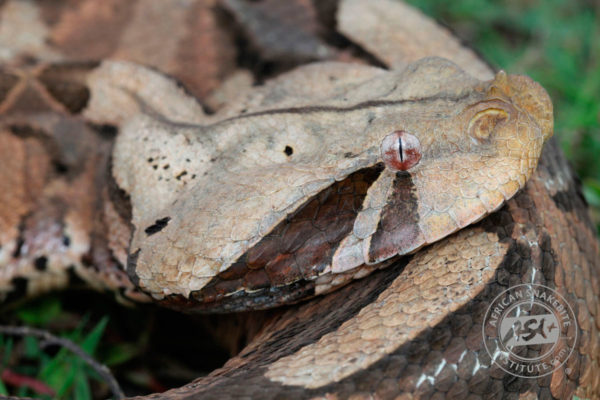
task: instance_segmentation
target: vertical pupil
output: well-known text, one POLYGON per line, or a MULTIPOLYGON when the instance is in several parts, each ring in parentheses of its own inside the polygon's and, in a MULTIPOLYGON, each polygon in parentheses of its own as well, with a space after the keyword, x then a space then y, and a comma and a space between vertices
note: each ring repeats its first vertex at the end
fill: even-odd
POLYGON ((398 141, 398 149, 401 163, 402 161, 403 163, 403 153, 402 140, 399 136, 398 141))

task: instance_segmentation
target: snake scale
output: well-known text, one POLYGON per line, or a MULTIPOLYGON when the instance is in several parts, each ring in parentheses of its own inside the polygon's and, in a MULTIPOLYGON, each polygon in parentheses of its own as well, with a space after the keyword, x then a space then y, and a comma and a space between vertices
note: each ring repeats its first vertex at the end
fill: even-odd
POLYGON ((600 398, 598 244, 579 185, 552 136, 552 106, 544 90, 527 77, 495 73, 441 27, 399 2, 354 0, 318 4, 300 1, 277 7, 276 1, 81 1, 57 3, 9 0, 0 3, 0 150, 2 162, 0 188, 0 287, 6 301, 63 287, 76 277, 130 301, 155 301, 183 311, 238 311, 298 303, 272 312, 245 348, 218 370, 184 386, 149 398, 469 398, 600 398), (493 336, 482 328, 488 307, 503 290, 520 284, 550 286, 572 307, 577 324, 564 332, 573 351, 564 362, 543 377, 523 378, 507 372, 494 361, 501 352, 493 336), (253 88, 247 72, 236 71, 234 39, 221 28, 225 11, 264 62, 284 58, 300 65, 312 60, 338 60, 299 67, 253 88), (322 21, 337 19, 337 32, 353 43, 338 47, 317 39, 317 12, 322 21), (206 114, 195 98, 210 104, 216 113, 206 114), (275 31, 280 41, 268 41, 275 31))

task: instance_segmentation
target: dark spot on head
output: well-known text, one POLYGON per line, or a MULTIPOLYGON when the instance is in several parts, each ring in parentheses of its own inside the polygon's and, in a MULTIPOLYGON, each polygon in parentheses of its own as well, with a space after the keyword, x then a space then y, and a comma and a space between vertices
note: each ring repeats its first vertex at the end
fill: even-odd
POLYGON ((240 113, 243 114, 247 112, 247 109, 243 108, 245 109, 240 110, 240 113))
POLYGON ((176 176, 177 181, 178 180, 181 180, 182 177, 186 175, 187 175, 187 171, 183 170, 185 171, 183 171, 176 176))
POLYGON ((291 146, 287 145, 288 146, 285 146, 284 152, 287 156, 291 156, 293 153, 293 148, 291 146))
POLYGON ((167 164, 163 166, 163 169, 166 170, 170 168, 170 166, 171 165, 167 164))
POLYGON ((34 266, 36 270, 41 271, 45 271, 47 267, 47 257, 43 256, 39 256, 41 257, 37 257, 34 261, 34 266))
POLYGON ((171 218, 170 217, 166 217, 161 219, 156 220, 154 224, 148 227, 144 230, 147 235, 149 236, 160 231, 165 227, 166 227, 171 218))
POLYGON ((16 244, 15 249, 12 255, 15 258, 20 256, 21 252, 21 250, 24 244, 24 240, 23 237, 19 237, 16 244))
POLYGON ((153 169, 156 170, 158 167, 158 165, 153 165, 153 169))
POLYGON ((195 179, 196 178, 196 174, 192 174, 191 179, 195 179))
POLYGON ((150 157, 147 159, 148 163, 152 163, 154 160, 154 158, 150 157))
POLYGON ((69 236, 65 235, 63 235, 62 242, 65 247, 66 247, 70 246, 71 242, 71 240, 69 236))
POLYGON ((108 139, 112 139, 116 137, 118 133, 118 128, 112 125, 104 124, 100 125, 92 125, 97 133, 103 138, 108 139))
POLYGON ((185 160, 186 162, 190 162, 192 161, 188 158, 186 158, 185 160))
POLYGON ((135 252, 128 255, 127 264, 126 270, 129 277, 133 283, 137 286, 139 285, 139 278, 135 272, 137 263, 141 249, 138 248, 135 252))
POLYGON ((56 173, 61 174, 66 174, 68 171, 68 166, 65 164, 61 162, 57 161, 53 161, 53 166, 56 173))
POLYGON ((216 158, 214 157, 210 159, 210 162, 215 162, 216 160, 216 158))

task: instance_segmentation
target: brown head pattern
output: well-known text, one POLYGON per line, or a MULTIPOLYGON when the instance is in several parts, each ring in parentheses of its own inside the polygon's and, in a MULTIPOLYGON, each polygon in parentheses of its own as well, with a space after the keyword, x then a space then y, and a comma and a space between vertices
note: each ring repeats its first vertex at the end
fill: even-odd
POLYGON ((131 244, 129 272, 146 292, 174 303, 201 302, 200 310, 233 302, 232 310, 271 305, 330 290, 354 278, 363 276, 381 263, 434 242, 478 220, 498 208, 524 185, 536 166, 544 141, 552 135, 552 105, 544 89, 527 77, 498 74, 494 80, 481 83, 451 62, 438 58, 426 58, 408 66, 405 70, 388 72, 371 67, 325 63, 306 66, 285 75, 248 94, 218 114, 201 118, 200 125, 176 123, 141 115, 128 123, 118 138, 114 151, 115 180, 131 197, 135 230, 131 244), (385 152, 392 148, 398 152, 386 160, 385 152))

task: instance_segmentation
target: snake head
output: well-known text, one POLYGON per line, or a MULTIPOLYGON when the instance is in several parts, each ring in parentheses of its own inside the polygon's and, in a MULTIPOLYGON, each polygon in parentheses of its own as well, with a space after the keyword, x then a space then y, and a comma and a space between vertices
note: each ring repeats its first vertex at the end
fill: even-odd
POLYGON ((525 76, 508 75, 501 70, 491 81, 483 82, 470 81, 463 75, 458 75, 455 64, 439 59, 425 59, 407 69, 406 78, 437 91, 437 99, 446 97, 440 93, 463 94, 461 99, 443 100, 436 104, 414 109, 412 115, 392 120, 391 131, 381 142, 381 157, 387 167, 371 188, 354 225, 354 236, 347 239, 338 249, 332 269, 341 272, 351 269, 361 261, 374 265, 395 255, 411 253, 481 219, 501 206, 522 188, 535 170, 544 142, 552 136, 553 124, 552 103, 546 91, 537 83, 525 76), (452 88, 453 82, 461 82, 463 88, 452 88))
POLYGON ((448 60, 433 57, 421 60, 400 71, 384 71, 371 67, 330 63, 303 67, 259 88, 252 97, 231 108, 246 111, 238 115, 226 112, 202 118, 199 125, 174 123, 151 115, 139 115, 125 124, 114 145, 113 172, 118 186, 131 196, 133 232, 129 253, 128 272, 139 288, 174 307, 187 306, 200 310, 215 307, 230 310, 266 307, 329 291, 372 270, 378 265, 442 239, 496 210, 526 184, 537 164, 544 142, 552 133, 551 102, 542 88, 528 78, 500 73, 491 81, 481 82, 448 60))

